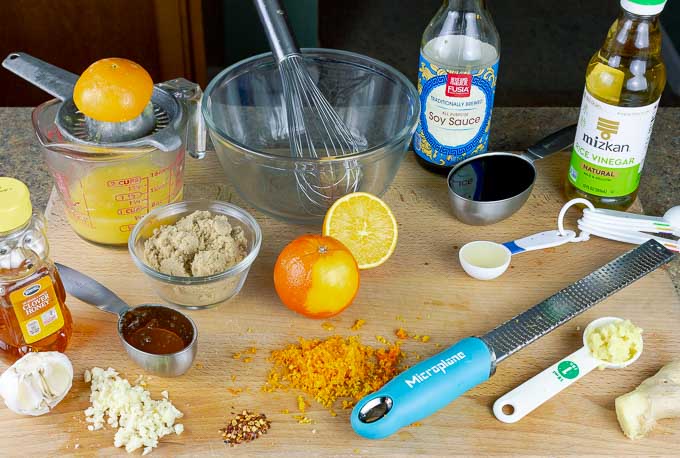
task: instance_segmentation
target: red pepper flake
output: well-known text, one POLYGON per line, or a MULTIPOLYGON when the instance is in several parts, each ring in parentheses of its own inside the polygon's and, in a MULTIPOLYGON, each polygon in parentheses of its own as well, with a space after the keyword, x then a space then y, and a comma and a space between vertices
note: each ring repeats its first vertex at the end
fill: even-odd
POLYGON ((219 430, 222 435, 224 443, 234 446, 244 442, 250 442, 267 433, 272 423, 267 419, 265 414, 255 414, 244 409, 241 414, 229 421, 226 427, 219 430))

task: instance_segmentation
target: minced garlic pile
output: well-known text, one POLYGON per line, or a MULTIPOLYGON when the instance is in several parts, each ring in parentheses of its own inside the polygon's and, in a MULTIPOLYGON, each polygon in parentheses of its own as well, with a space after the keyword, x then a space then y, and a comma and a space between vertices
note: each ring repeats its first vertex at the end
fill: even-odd
POLYGON ((336 400, 343 398, 342 407, 349 408, 366 395, 379 389, 399 372, 397 367, 403 356, 398 344, 388 346, 382 349, 376 349, 361 344, 358 336, 345 337, 333 336, 323 340, 307 340, 301 337, 298 344, 292 344, 281 350, 273 351, 270 359, 273 364, 264 391, 293 388, 300 390, 308 394, 325 407, 331 409, 336 400))
POLYGON ((85 372, 85 381, 91 383, 91 394, 90 399, 91 405, 85 412, 89 430, 100 430, 107 422, 111 427, 118 428, 114 438, 115 448, 124 446, 128 454, 144 446, 143 455, 150 453, 154 447, 158 447, 158 440, 167 434, 174 433, 178 435, 182 433, 184 429, 183 424, 175 424, 175 421, 184 415, 167 399, 167 392, 162 393, 164 398, 160 400, 153 400, 149 392, 139 385, 131 386, 128 380, 121 378, 115 370, 110 367, 106 370, 96 367, 85 372))

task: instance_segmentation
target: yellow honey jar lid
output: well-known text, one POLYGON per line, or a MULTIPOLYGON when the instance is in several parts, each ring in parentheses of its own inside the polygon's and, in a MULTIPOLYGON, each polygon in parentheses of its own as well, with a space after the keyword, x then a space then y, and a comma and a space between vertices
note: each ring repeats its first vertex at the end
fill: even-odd
POLYGON ((0 233, 11 231, 22 226, 28 222, 32 215, 32 206, 28 187, 22 182, 16 179, 8 177, 0 177, 0 233))

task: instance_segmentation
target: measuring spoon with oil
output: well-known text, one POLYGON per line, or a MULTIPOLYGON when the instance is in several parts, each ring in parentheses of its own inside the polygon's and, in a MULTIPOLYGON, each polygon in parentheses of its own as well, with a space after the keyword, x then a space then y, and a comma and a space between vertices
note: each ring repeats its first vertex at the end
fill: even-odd
POLYGON ((187 315, 168 307, 156 304, 142 304, 132 308, 113 292, 87 275, 61 264, 55 263, 60 277, 67 293, 106 312, 118 315, 118 334, 122 344, 131 359, 141 367, 151 373, 164 377, 173 377, 181 375, 190 369, 196 356, 198 332, 195 323, 187 315))
POLYGON ((624 319, 613 317, 604 317, 593 321, 587 326, 583 334, 583 347, 548 368, 498 399, 494 404, 493 411, 497 419, 506 423, 514 423, 520 420, 544 403, 598 367, 616 369, 627 367, 637 361, 642 352, 642 340, 634 356, 625 362, 619 363, 612 363, 594 357, 588 345, 588 337, 593 330, 614 322, 622 322, 624 319))
POLYGON ((497 278, 505 272, 509 266, 512 255, 530 251, 539 250, 562 245, 576 239, 575 231, 565 230, 563 234, 556 230, 550 230, 501 244, 489 241, 474 241, 466 244, 459 250, 459 257, 460 263, 466 273, 472 277, 481 280, 489 280, 497 278))

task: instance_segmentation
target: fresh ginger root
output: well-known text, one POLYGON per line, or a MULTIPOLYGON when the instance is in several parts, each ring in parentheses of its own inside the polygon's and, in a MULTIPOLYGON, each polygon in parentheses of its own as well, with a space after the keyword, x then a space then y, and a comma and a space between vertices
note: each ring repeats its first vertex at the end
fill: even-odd
POLYGON ((652 430, 659 419, 680 417, 680 360, 668 364, 661 368, 657 374, 645 380, 633 391, 617 398, 615 402, 616 412, 619 423, 625 435, 631 439, 637 439, 643 437, 652 430))

